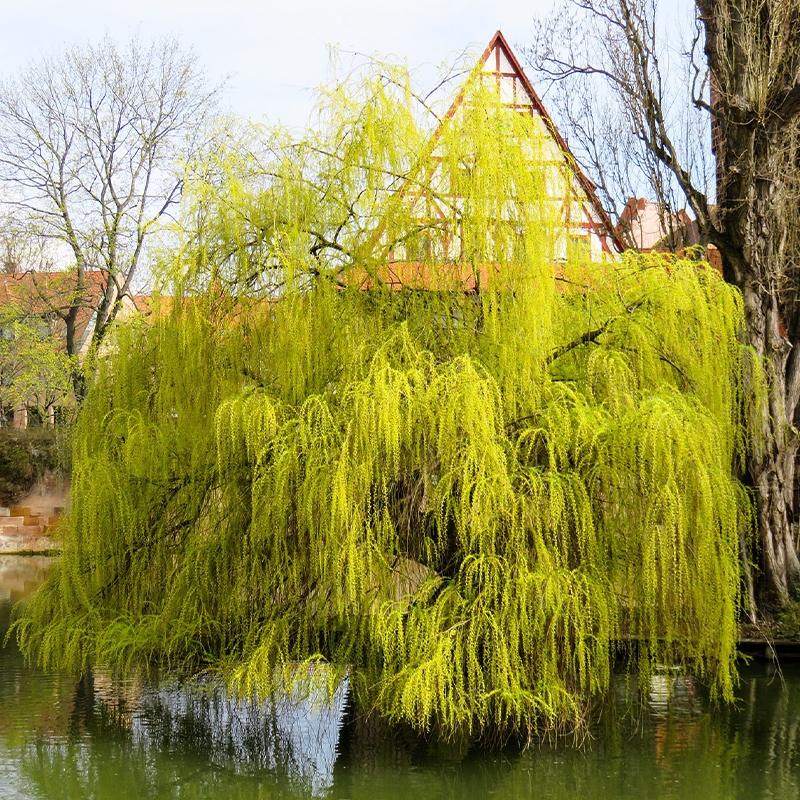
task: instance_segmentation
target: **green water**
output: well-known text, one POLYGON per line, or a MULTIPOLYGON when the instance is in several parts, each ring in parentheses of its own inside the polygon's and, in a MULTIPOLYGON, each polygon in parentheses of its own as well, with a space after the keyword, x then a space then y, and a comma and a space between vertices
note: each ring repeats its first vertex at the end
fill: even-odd
MULTIPOLYGON (((0 798, 126 799, 131 798, 302 798, 499 798, 695 798, 706 800, 729 798, 800 800, 800 667, 785 663, 781 675, 765 661, 743 668, 737 708, 723 712, 710 712, 702 690, 687 678, 673 675, 657 677, 645 706, 634 714, 620 680, 614 706, 581 750, 547 746, 489 754, 417 740, 349 710, 342 691, 329 707, 314 701, 281 702, 269 707, 237 706, 218 694, 189 692, 176 686, 117 685, 102 674, 80 680, 43 674, 25 665, 13 645, 0 652, 0 798)), ((46 566, 46 560, 0 557, 0 631, 7 628, 12 603, 32 591, 46 566)))

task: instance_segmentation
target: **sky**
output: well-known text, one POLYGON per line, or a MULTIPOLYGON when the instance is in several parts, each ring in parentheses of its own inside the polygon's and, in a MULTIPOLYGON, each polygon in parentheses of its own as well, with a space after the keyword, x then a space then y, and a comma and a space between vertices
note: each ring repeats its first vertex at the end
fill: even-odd
POLYGON ((236 115, 298 127, 305 126, 313 105, 313 89, 325 80, 329 62, 329 45, 364 54, 393 55, 411 67, 450 60, 471 44, 479 52, 499 28, 514 48, 531 40, 534 14, 547 14, 556 0, 374 0, 136 0, 126 3, 113 0, 0 0, 0 78, 10 77, 30 60, 68 45, 102 39, 105 33, 122 42, 137 34, 145 41, 168 35, 177 36, 185 48, 193 47, 212 84, 228 77, 224 105, 236 115))

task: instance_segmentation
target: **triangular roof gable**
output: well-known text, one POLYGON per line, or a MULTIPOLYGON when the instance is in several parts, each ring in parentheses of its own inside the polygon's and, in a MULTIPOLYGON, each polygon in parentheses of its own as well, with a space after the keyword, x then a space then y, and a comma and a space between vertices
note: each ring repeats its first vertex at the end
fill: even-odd
POLYGON ((539 116, 563 155, 567 165, 583 191, 594 215, 589 215, 597 229, 596 233, 604 243, 604 248, 611 252, 605 243, 606 238, 612 241, 620 253, 624 246, 615 231, 612 223, 599 200, 592 183, 581 170, 574 156, 553 122, 503 34, 498 30, 492 38, 456 97, 434 135, 432 144, 440 138, 442 128, 453 117, 464 102, 470 87, 482 76, 491 75, 495 77, 501 102, 520 111, 529 111, 539 116))

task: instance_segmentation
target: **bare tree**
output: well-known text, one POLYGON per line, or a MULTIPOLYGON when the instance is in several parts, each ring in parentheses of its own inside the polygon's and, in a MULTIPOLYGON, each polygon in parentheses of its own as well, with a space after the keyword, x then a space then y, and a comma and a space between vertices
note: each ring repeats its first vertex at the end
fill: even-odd
POLYGON ((540 33, 529 55, 543 78, 584 87, 588 81, 614 98, 625 122, 626 145, 636 152, 640 163, 667 177, 686 197, 707 240, 721 251, 724 277, 743 292, 748 343, 766 370, 768 390, 754 411, 758 431, 747 455, 747 472, 756 497, 764 597, 782 604, 800 593, 800 567, 791 530, 800 512, 795 503, 796 464, 800 442, 797 426, 800 400, 800 348, 794 346, 800 336, 800 242, 797 235, 798 215, 800 87, 800 0, 697 0, 694 38, 684 49, 688 77, 678 94, 663 61, 665 48, 657 18, 657 0, 572 0, 567 10, 548 21, 540 21, 540 33), (685 147, 687 131, 698 130, 696 121, 685 127, 693 109, 701 114, 701 130, 712 130, 716 167, 716 206, 694 149, 685 147))
MULTIPOLYGON (((671 168, 653 155, 642 136, 648 125, 643 118, 644 106, 626 35, 607 12, 615 3, 586 3, 579 1, 565 3, 557 13, 539 21, 537 38, 533 45, 522 49, 547 86, 548 106, 558 120, 571 149, 596 182, 598 194, 611 215, 618 218, 626 200, 645 192, 656 200, 663 214, 662 229, 668 232, 675 213, 686 206, 685 193, 671 168)), ((682 164, 692 176, 693 184, 707 195, 713 189, 714 169, 710 155, 710 129, 707 117, 694 106, 691 90, 695 71, 673 44, 676 31, 671 29, 669 46, 663 41, 664 27, 656 24, 656 1, 638 3, 645 9, 639 34, 647 46, 653 89, 682 164)))
MULTIPOLYGON (((107 38, 99 44, 73 48, 29 64, 15 78, 0 84, 0 177, 5 183, 6 204, 13 207, 14 217, 40 236, 65 244, 71 263, 70 292, 51 303, 52 298, 42 297, 63 320, 66 330, 66 349, 71 357, 87 346, 96 350, 129 294, 148 237, 181 192, 183 165, 194 148, 219 89, 208 88, 194 54, 183 52, 175 39, 145 45, 135 38, 122 48, 107 38), (88 313, 93 317, 81 340, 78 321, 88 313)), ((76 392, 82 394, 80 377, 76 375, 76 392)))

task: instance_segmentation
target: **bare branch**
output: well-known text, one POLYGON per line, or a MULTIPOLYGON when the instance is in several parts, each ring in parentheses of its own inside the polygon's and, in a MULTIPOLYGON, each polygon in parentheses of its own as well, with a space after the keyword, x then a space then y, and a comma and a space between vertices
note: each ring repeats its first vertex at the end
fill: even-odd
MULTIPOLYGON (((193 54, 182 52, 176 40, 167 39, 147 45, 134 38, 123 48, 107 38, 99 44, 76 47, 31 64, 14 79, 0 85, 0 177, 9 189, 9 208, 42 237, 63 241, 72 253, 75 297, 85 297, 87 270, 97 270, 102 277, 92 336, 93 345, 99 344, 118 312, 140 264, 147 238, 157 228, 159 220, 181 195, 183 165, 197 146, 204 123, 221 89, 209 88, 193 54)), ((68 351, 73 355, 79 346, 72 326, 68 325, 68 351)), ((70 312, 73 323, 79 305, 70 312)))

